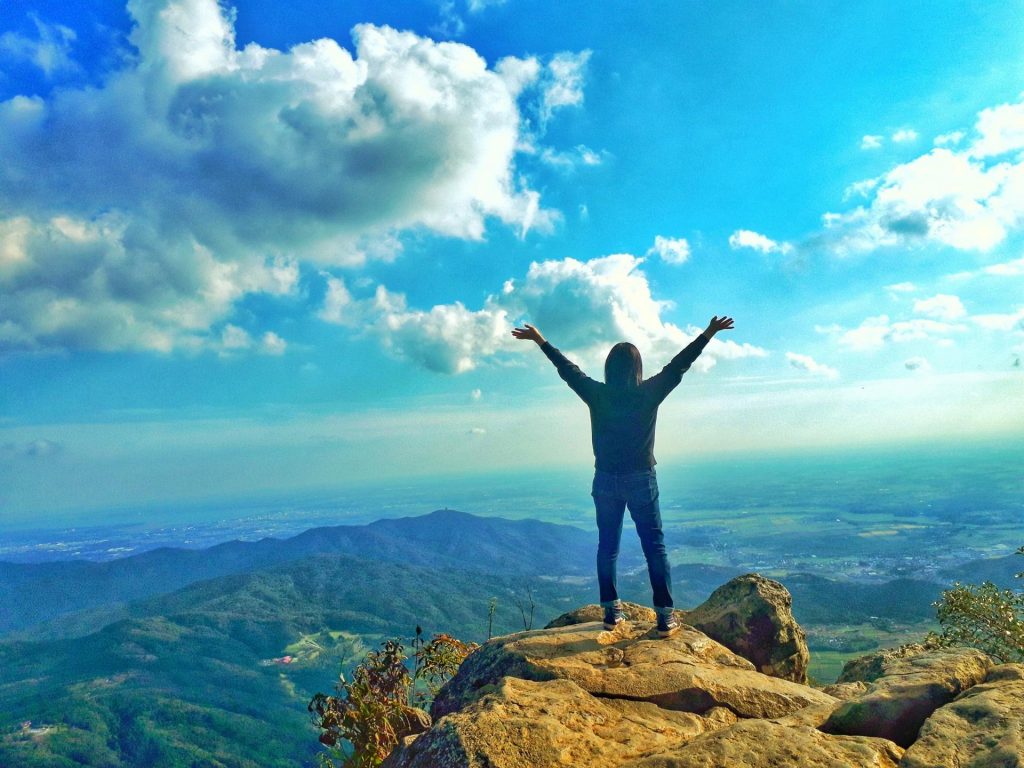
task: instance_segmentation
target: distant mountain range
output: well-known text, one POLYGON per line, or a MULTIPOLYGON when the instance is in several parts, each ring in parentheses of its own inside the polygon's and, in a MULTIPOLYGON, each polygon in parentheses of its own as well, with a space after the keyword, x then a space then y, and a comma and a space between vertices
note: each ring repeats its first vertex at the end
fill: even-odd
POLYGON ((125 604, 172 591, 201 580, 254 571, 318 554, 348 554, 378 561, 485 572, 490 574, 514 576, 592 576, 596 535, 573 527, 530 520, 515 521, 479 517, 452 510, 439 510, 424 516, 382 520, 366 525, 315 528, 288 539, 267 538, 254 542, 232 541, 205 549, 162 548, 103 563, 68 561, 33 564, 0 563, 0 636, 29 628, 22 636, 47 637, 82 634, 99 628, 125 604), (72 614, 78 618, 60 623, 52 620, 72 614))
POLYGON ((557 581, 365 559, 341 554, 318 554, 255 571, 218 577, 120 608, 124 617, 84 637, 40 642, 0 642, 0 766, 159 766, 163 765, 288 766, 310 765, 318 744, 304 708, 315 691, 329 691, 340 670, 357 662, 384 638, 404 637, 407 646, 418 624, 428 636, 441 630, 469 640, 485 641, 490 620, 496 635, 527 628, 532 611, 535 627, 587 600, 590 589, 557 581), (490 600, 496 600, 493 619, 489 619, 490 600))
MULTIPOLYGON (((417 624, 428 634, 444 631, 471 641, 521 629, 541 625, 560 613, 596 599, 593 566, 595 533, 536 521, 512 521, 441 510, 424 516, 380 521, 369 525, 317 528, 288 539, 228 543, 202 550, 164 548, 115 561, 0 565, 0 626, 8 637, 0 642, 0 766, 154 766, 205 765, 295 768, 312 764, 317 742, 304 708, 313 692, 328 691, 340 668, 349 667, 387 636, 410 638, 417 624)), ((932 605, 944 585, 904 578, 878 585, 840 582, 807 573, 780 577, 793 594, 793 612, 801 623, 827 625, 864 622, 875 615, 913 623, 934 616, 932 605)), ((741 569, 702 565, 674 565, 677 606, 696 605, 741 569)), ((1024 558, 1013 556, 965 564, 942 575, 969 583, 987 579, 1011 586, 1024 558)), ((621 561, 620 591, 624 598, 647 603, 650 589, 642 562, 628 556, 621 561)))

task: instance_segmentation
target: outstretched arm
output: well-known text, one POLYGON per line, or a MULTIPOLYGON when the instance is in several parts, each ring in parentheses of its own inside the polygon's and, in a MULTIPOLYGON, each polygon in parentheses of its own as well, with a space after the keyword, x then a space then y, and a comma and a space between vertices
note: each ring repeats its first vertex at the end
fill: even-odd
POLYGON ((733 328, 733 318, 725 316, 713 316, 706 329, 672 359, 661 372, 654 376, 645 383, 655 394, 658 401, 664 399, 679 383, 683 374, 687 371, 716 333, 733 328))
POLYGON ((512 335, 517 339, 535 342, 555 366, 560 377, 586 402, 590 403, 590 398, 598 383, 582 372, 580 368, 549 343, 535 326, 525 323, 523 328, 513 328, 512 335))

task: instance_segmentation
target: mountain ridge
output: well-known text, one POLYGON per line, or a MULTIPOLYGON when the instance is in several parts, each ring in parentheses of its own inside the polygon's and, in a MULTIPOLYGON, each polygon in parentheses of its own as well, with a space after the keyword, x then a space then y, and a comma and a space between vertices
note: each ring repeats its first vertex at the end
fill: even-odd
POLYGON ((203 549, 162 547, 135 555, 102 562, 63 561, 29 564, 0 562, 0 602, 7 607, 0 615, 0 636, 32 627, 60 616, 109 606, 113 607, 174 590, 203 579, 256 570, 319 553, 348 552, 387 561, 527 576, 549 573, 555 575, 590 575, 594 534, 573 527, 532 520, 515 521, 481 517, 444 508, 424 515, 380 520, 364 525, 321 526, 284 539, 268 537, 252 542, 234 540, 203 549), (529 552, 529 558, 516 557, 514 552, 529 552))

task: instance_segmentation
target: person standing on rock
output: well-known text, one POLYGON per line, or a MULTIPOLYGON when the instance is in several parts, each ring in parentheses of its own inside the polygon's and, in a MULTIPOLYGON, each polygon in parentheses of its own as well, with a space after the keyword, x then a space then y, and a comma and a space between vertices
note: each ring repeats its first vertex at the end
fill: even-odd
POLYGON ((628 508, 637 530, 648 567, 659 636, 668 637, 679 627, 674 617, 671 590, 671 573, 664 542, 653 451, 657 409, 717 332, 733 328, 733 318, 714 316, 704 331, 680 352, 656 376, 643 380, 641 355, 634 345, 623 341, 613 346, 605 360, 605 379, 603 383, 592 379, 548 342, 536 327, 528 324, 511 332, 515 338, 537 343, 566 383, 589 406, 595 465, 595 474, 592 487, 599 535, 597 569, 601 604, 604 609, 604 628, 611 630, 625 618, 616 588, 616 563, 619 551, 624 512, 628 508))

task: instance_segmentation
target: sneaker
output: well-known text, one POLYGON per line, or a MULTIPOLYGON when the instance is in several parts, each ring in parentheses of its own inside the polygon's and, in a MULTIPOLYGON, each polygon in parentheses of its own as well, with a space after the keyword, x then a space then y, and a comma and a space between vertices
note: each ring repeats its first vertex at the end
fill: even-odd
POLYGON ((605 630, 611 630, 615 629, 617 625, 625 620, 625 616, 621 605, 617 604, 604 608, 604 623, 603 625, 605 630))
POLYGON ((659 612, 657 619, 657 632, 659 637, 664 638, 669 637, 679 629, 680 623, 673 613, 667 614, 663 614, 659 612))

